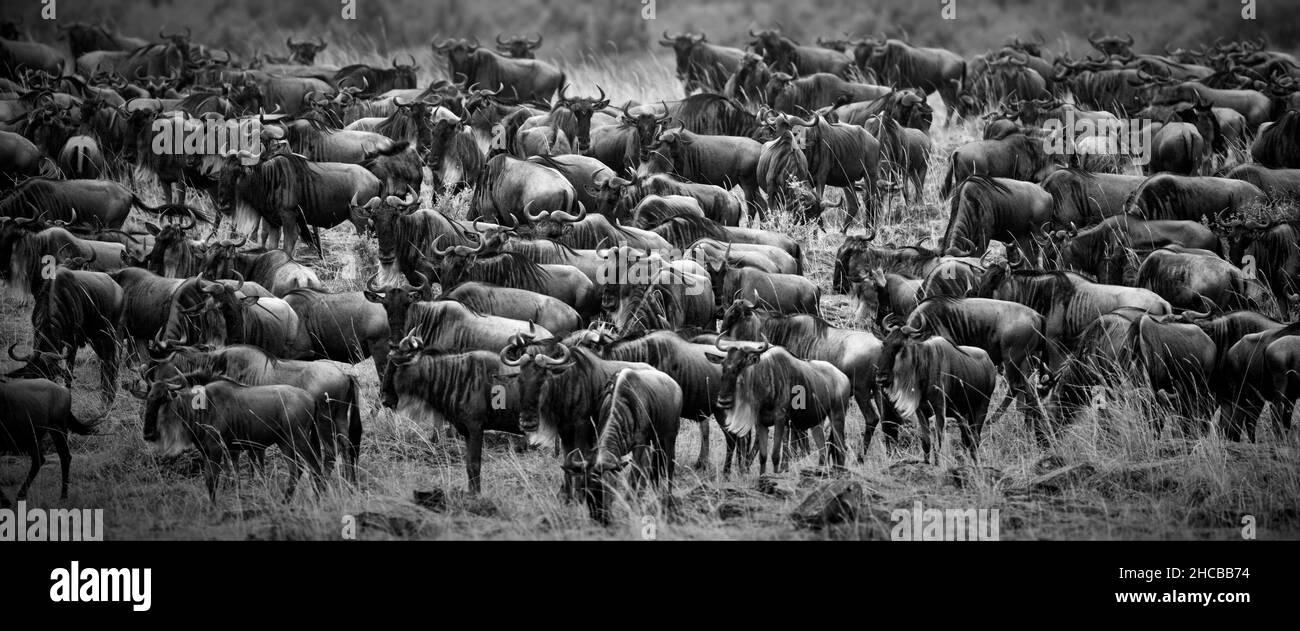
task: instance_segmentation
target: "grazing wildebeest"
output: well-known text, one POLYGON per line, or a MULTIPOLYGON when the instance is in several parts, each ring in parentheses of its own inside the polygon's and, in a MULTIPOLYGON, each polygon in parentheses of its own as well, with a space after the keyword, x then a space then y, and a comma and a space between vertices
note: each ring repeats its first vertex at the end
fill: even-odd
MULTIPOLYGON (((67 442, 68 431, 82 436, 93 434, 96 421, 81 421, 72 413, 70 391, 46 379, 16 379, 0 382, 0 409, 5 411, 0 417, 0 453, 24 453, 30 458, 30 469, 17 494, 17 500, 22 501, 45 460, 43 440, 48 432, 60 459, 62 476, 60 499, 68 498, 68 482, 71 457, 67 442)), ((10 500, 0 490, 0 507, 7 508, 11 506, 10 500)))

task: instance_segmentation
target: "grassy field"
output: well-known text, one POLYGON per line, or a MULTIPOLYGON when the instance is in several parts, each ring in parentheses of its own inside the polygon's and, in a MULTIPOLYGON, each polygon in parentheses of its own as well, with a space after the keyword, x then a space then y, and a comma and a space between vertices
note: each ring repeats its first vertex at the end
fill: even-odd
MULTIPOLYGON (((57 457, 51 454, 28 499, 34 505, 104 508, 106 536, 111 539, 339 539, 346 514, 358 517, 361 538, 475 539, 640 539, 644 516, 653 516, 658 539, 888 539, 891 511, 921 501, 926 508, 999 508, 1001 539, 1239 539, 1242 515, 1255 515, 1259 538, 1295 538, 1300 532, 1300 449, 1296 432, 1281 436, 1266 422, 1256 444, 1229 444, 1214 436, 1186 439, 1167 423, 1164 436, 1153 436, 1151 420, 1164 412, 1150 408, 1150 396, 1137 388, 1112 392, 1108 405, 1064 430, 1051 452, 1036 447, 1020 414, 1013 409, 986 429, 978 468, 959 457, 957 428, 949 423, 942 466, 922 464, 919 443, 889 455, 877 439, 858 465, 863 418, 855 405, 849 412, 850 477, 864 485, 866 508, 854 522, 819 530, 797 528, 788 515, 820 480, 815 474, 815 455, 792 461, 786 472, 759 480, 756 467, 725 480, 719 474, 724 443, 716 425, 711 437, 712 471, 692 470, 701 437, 694 423, 684 423, 678 446, 679 464, 673 502, 651 493, 619 493, 610 527, 595 525, 582 506, 557 499, 561 470, 549 451, 516 453, 504 438, 488 437, 481 496, 466 496, 461 442, 380 407, 373 364, 369 360, 354 368, 363 386, 365 434, 357 489, 335 480, 322 495, 304 491, 287 504, 280 501, 287 468, 276 458, 266 477, 254 477, 245 465, 236 477, 228 473, 216 506, 209 503, 198 464, 190 459, 163 461, 141 439, 141 404, 123 391, 95 437, 73 437, 71 496, 59 501, 57 457), (413 502, 414 492, 444 490, 445 504, 433 511, 413 502)), ((883 215, 880 240, 907 243, 940 238, 947 213, 937 194, 951 149, 978 136, 974 126, 937 127, 924 203, 903 208, 900 199, 883 215)), ((619 66, 607 60, 569 59, 564 64, 580 93, 600 84, 616 102, 681 98, 672 69, 653 60, 619 66)), ((822 288, 824 317, 839 326, 863 328, 848 297, 830 292, 830 270, 841 239, 837 217, 830 217, 826 232, 792 224, 789 217, 777 216, 765 227, 789 233, 803 243, 811 278, 822 288)), ((330 290, 358 290, 375 264, 373 244, 359 242, 348 225, 325 232, 326 260, 317 271, 330 290)), ((77 365, 73 409, 83 418, 99 414, 97 360, 85 349, 77 365)), ((6 296, 0 303, 0 343, 30 340, 29 307, 6 296)), ((12 496, 27 470, 26 457, 0 457, 0 485, 12 496)), ((377 61, 377 55, 332 47, 324 62, 377 61)), ((135 185, 150 203, 162 199, 159 187, 138 176, 135 185)), ((465 213, 466 196, 438 202, 453 213, 465 213)), ((209 199, 194 197, 191 203, 210 209, 209 199)), ((5 357, 0 371, 17 367, 5 357)))

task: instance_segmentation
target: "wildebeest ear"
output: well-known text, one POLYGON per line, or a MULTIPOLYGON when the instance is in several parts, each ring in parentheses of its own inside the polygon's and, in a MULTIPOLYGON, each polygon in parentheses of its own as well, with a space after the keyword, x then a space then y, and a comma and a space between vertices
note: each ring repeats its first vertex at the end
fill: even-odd
POLYGON ((727 356, 706 351, 705 354, 709 361, 716 364, 720 364, 724 362, 727 356))
POLYGON ((150 222, 146 222, 145 227, 148 232, 154 236, 157 236, 161 232, 161 228, 157 224, 150 222))
POLYGON ((363 295, 369 302, 376 303, 383 303, 383 297, 377 292, 372 291, 367 289, 363 289, 363 295))
POLYGON ((243 305, 247 306, 251 306, 255 304, 258 300, 260 296, 245 296, 239 300, 243 305))

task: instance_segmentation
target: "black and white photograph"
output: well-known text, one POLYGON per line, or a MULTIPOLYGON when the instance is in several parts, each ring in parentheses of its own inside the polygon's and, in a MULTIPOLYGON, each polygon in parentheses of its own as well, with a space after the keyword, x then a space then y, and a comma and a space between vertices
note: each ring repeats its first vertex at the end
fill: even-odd
MULTIPOLYGON (((322 542, 311 555, 355 554, 401 559, 414 541, 606 542, 581 554, 619 577, 614 544, 670 551, 678 541, 756 542, 761 551, 871 557, 894 542, 1195 542, 1230 547, 1300 539, 1300 4, 1283 0, 11 0, 0 10, 0 550, 57 554, 65 542, 322 542)), ((1172 602, 1208 610, 1250 605, 1250 567, 1200 567, 1193 557, 1158 567, 1117 562, 1097 578, 1095 602, 1172 602), (1151 583, 1195 578, 1222 587, 1172 595, 1151 583)), ((148 575, 64 555, 30 580, 54 603, 128 600, 136 611, 150 609, 148 575)), ((1004 562, 1051 553, 1031 543, 1004 562)), ((220 548, 222 558, 263 544, 220 548)))

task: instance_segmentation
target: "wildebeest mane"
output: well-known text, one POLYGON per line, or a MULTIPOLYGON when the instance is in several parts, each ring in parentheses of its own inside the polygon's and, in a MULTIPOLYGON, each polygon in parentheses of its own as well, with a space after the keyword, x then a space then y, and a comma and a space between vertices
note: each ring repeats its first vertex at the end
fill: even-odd
POLYGON ((546 286, 552 277, 550 272, 524 255, 514 252, 502 252, 491 256, 476 258, 474 262, 466 268, 464 280, 470 280, 540 292, 544 292, 546 286))
POLYGON ((725 230, 709 219, 691 215, 676 215, 649 229, 654 233, 662 237, 671 244, 678 248, 684 248, 688 245, 704 238, 709 238, 726 242, 729 238, 725 230))

